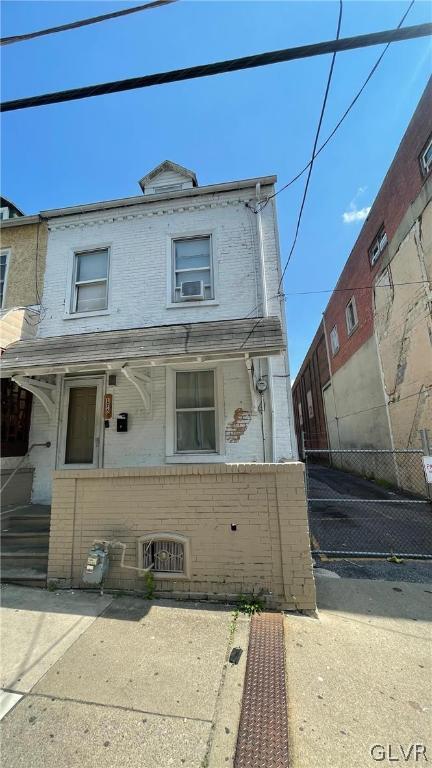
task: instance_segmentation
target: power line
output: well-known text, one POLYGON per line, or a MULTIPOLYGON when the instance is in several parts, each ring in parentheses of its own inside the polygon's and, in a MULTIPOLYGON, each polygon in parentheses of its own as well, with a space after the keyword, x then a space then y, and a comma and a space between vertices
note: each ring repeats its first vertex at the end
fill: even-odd
MULTIPOLYGON (((291 186, 296 181, 307 171, 314 159, 318 156, 331 140, 342 124, 356 103, 381 62, 391 43, 388 42, 364 81, 361 87, 354 97, 334 128, 323 143, 316 152, 314 156, 300 172, 299 172, 283 186, 273 194, 268 196, 255 211, 255 214, 259 210, 263 210, 269 201, 291 186)), ((402 25, 414 4, 415 0, 411 0, 410 4, 398 24, 396 29, 400 29, 402 25)))
POLYGON ((379 44, 425 37, 432 35, 432 22, 408 27, 384 31, 275 51, 181 69, 82 87, 4 102, 0 104, 0 111, 4 112, 69 101, 153 86, 205 77, 316 56, 367 47, 379 44))
MULTIPOLYGON (((288 266, 295 248, 299 232, 302 217, 314 163, 315 154, 319 138, 319 136, 325 112, 330 87, 332 80, 336 55, 334 50, 331 62, 318 124, 315 136, 309 168, 299 212, 294 237, 286 263, 283 269, 278 288, 279 293, 288 266)), ((339 37, 342 19, 343 5, 342 0, 339 0, 339 11, 336 38, 338 41, 339 37)))
MULTIPOLYGON (((307 291, 300 291, 284 293, 284 296, 306 295, 342 292, 353 292, 363 290, 379 288, 390 288, 398 286, 428 284, 430 280, 421 280, 419 281, 414 281, 397 283, 393 283, 390 285, 377 285, 379 284, 372 285, 341 288, 326 289, 307 291)), ((277 294, 276 296, 272 298, 277 298, 277 294)))
POLYGON ((349 417, 358 415, 390 405, 395 405, 402 401, 418 396, 424 393, 428 393, 432 388, 432 387, 425 387, 414 393, 413 394, 402 397, 397 400, 391 400, 387 403, 383 403, 379 405, 370 407, 370 408, 360 410, 356 412, 348 413, 341 416, 333 417, 330 421, 340 420, 349 417))
POLYGON ((44 36, 74 29, 116 18, 138 12, 155 8, 175 2, 178 0, 156 0, 146 4, 125 9, 106 14, 93 17, 73 22, 58 26, 23 34, 0 38, 0 46, 8 45, 44 36))

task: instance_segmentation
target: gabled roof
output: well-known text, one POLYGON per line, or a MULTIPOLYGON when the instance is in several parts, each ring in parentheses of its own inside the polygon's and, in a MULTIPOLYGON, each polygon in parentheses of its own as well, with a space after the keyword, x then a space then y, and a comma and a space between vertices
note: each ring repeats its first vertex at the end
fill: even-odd
POLYGON ((143 191, 147 183, 164 171, 171 171, 188 178, 192 181, 193 186, 198 186, 196 174, 192 171, 169 160, 164 160, 146 175, 140 179, 139 184, 143 191))

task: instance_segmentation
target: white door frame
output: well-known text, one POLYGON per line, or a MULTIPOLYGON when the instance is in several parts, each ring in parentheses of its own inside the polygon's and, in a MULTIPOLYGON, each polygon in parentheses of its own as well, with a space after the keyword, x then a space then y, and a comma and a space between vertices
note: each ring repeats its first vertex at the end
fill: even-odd
POLYGON ((58 469, 95 469, 100 468, 103 464, 103 438, 104 430, 102 429, 103 423, 102 404, 105 385, 105 376, 87 376, 80 378, 64 378, 63 383, 60 411, 60 417, 58 449, 56 465, 58 469), (68 420, 69 399, 70 389, 76 387, 96 387, 97 388, 95 410, 95 423, 93 453, 93 462, 73 464, 64 462, 65 455, 68 420))

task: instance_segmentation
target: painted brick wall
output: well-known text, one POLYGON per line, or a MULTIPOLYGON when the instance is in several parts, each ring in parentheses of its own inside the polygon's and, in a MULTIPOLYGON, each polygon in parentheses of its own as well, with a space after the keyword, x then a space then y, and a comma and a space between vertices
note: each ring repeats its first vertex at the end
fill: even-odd
MULTIPOLYGON (((260 289, 256 235, 256 217, 244 204, 254 196, 253 189, 215 195, 210 199, 185 198, 107 211, 103 211, 50 220, 45 283, 43 297, 45 316, 39 327, 39 336, 49 336, 187 322, 194 322, 255 316, 260 313, 260 289), (168 300, 172 237, 211 233, 213 237, 215 284, 215 303, 207 304, 203 302, 196 308, 186 303, 167 309, 168 300), (73 250, 98 247, 109 244, 111 252, 109 299, 109 313, 91 317, 65 316, 70 297, 73 250)), ((277 269, 278 252, 275 236, 272 206, 267 206, 263 215, 263 223, 270 296, 277 293, 277 283, 274 279, 277 269)), ((280 315, 277 301, 272 308, 280 315)))
MULTIPOLYGON (((295 462, 287 464, 243 464, 115 470, 71 471, 55 473, 50 535, 49 578, 64 586, 78 586, 88 550, 94 539, 117 539, 127 544, 126 565, 137 566, 137 538, 147 533, 168 531, 188 536, 191 548, 190 579, 166 580, 155 578, 157 591, 187 598, 229 599, 242 594, 261 591, 267 595, 269 605, 290 609, 315 610, 315 593, 310 550, 304 485, 303 464, 295 462), (231 530, 231 523, 236 523, 237 531, 231 530)), ((120 550, 113 550, 107 588, 143 591, 143 579, 130 570, 120 569, 120 550)))
MULTIPOLYGON (((113 418, 108 429, 103 430, 103 467, 108 468, 150 466, 166 464, 166 450, 165 433, 167 418, 173 418, 173 413, 166 413, 166 370, 162 367, 156 367, 152 369, 151 408, 147 411, 137 389, 118 371, 115 386, 106 385, 105 391, 113 396, 113 418), (129 418, 127 433, 117 433, 115 419, 120 412, 128 412, 129 418)), ((228 364, 221 364, 218 371, 222 377, 223 403, 223 430, 226 444, 220 449, 227 461, 262 461, 264 457, 260 413, 252 413, 250 391, 245 364, 241 361, 234 361, 228 364), (236 426, 240 420, 241 428, 236 426)), ((55 420, 51 420, 41 404, 34 397, 30 442, 51 441, 51 448, 34 448, 29 461, 35 469, 33 488, 33 502, 49 503, 51 498, 51 482, 57 447, 57 433, 55 420)), ((59 376, 56 399, 59 415, 61 382, 59 376)))
MULTIPOLYGON (((370 267, 368 250, 383 223, 390 242, 411 203, 416 199, 425 181, 420 171, 419 156, 432 131, 432 80, 428 85, 408 127, 369 214, 352 251, 337 283, 338 288, 353 286, 369 286, 382 268, 380 257, 373 268, 370 267)), ((368 289, 354 291, 359 321, 357 329, 348 337, 345 316, 345 307, 351 297, 351 293, 340 292, 332 295, 325 314, 327 333, 337 324, 339 336, 340 348, 336 355, 331 357, 332 372, 336 372, 373 334, 373 320, 372 291, 368 289)))

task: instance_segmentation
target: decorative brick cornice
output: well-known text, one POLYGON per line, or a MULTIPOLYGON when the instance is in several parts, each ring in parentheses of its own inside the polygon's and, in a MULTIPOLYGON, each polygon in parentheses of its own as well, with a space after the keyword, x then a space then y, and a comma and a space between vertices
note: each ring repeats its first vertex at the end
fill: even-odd
POLYGON ((229 206, 245 205, 246 199, 237 197, 229 200, 216 200, 197 201, 192 204, 183 204, 177 207, 172 206, 172 200, 170 206, 149 210, 140 210, 132 213, 121 212, 121 208, 118 213, 109 212, 109 214, 97 215, 90 213, 77 214, 77 219, 70 221, 58 223, 52 223, 48 225, 49 231, 55 231, 69 229, 79 229, 124 221, 129 221, 157 216, 168 216, 180 213, 200 211, 208 209, 225 208, 229 206))

